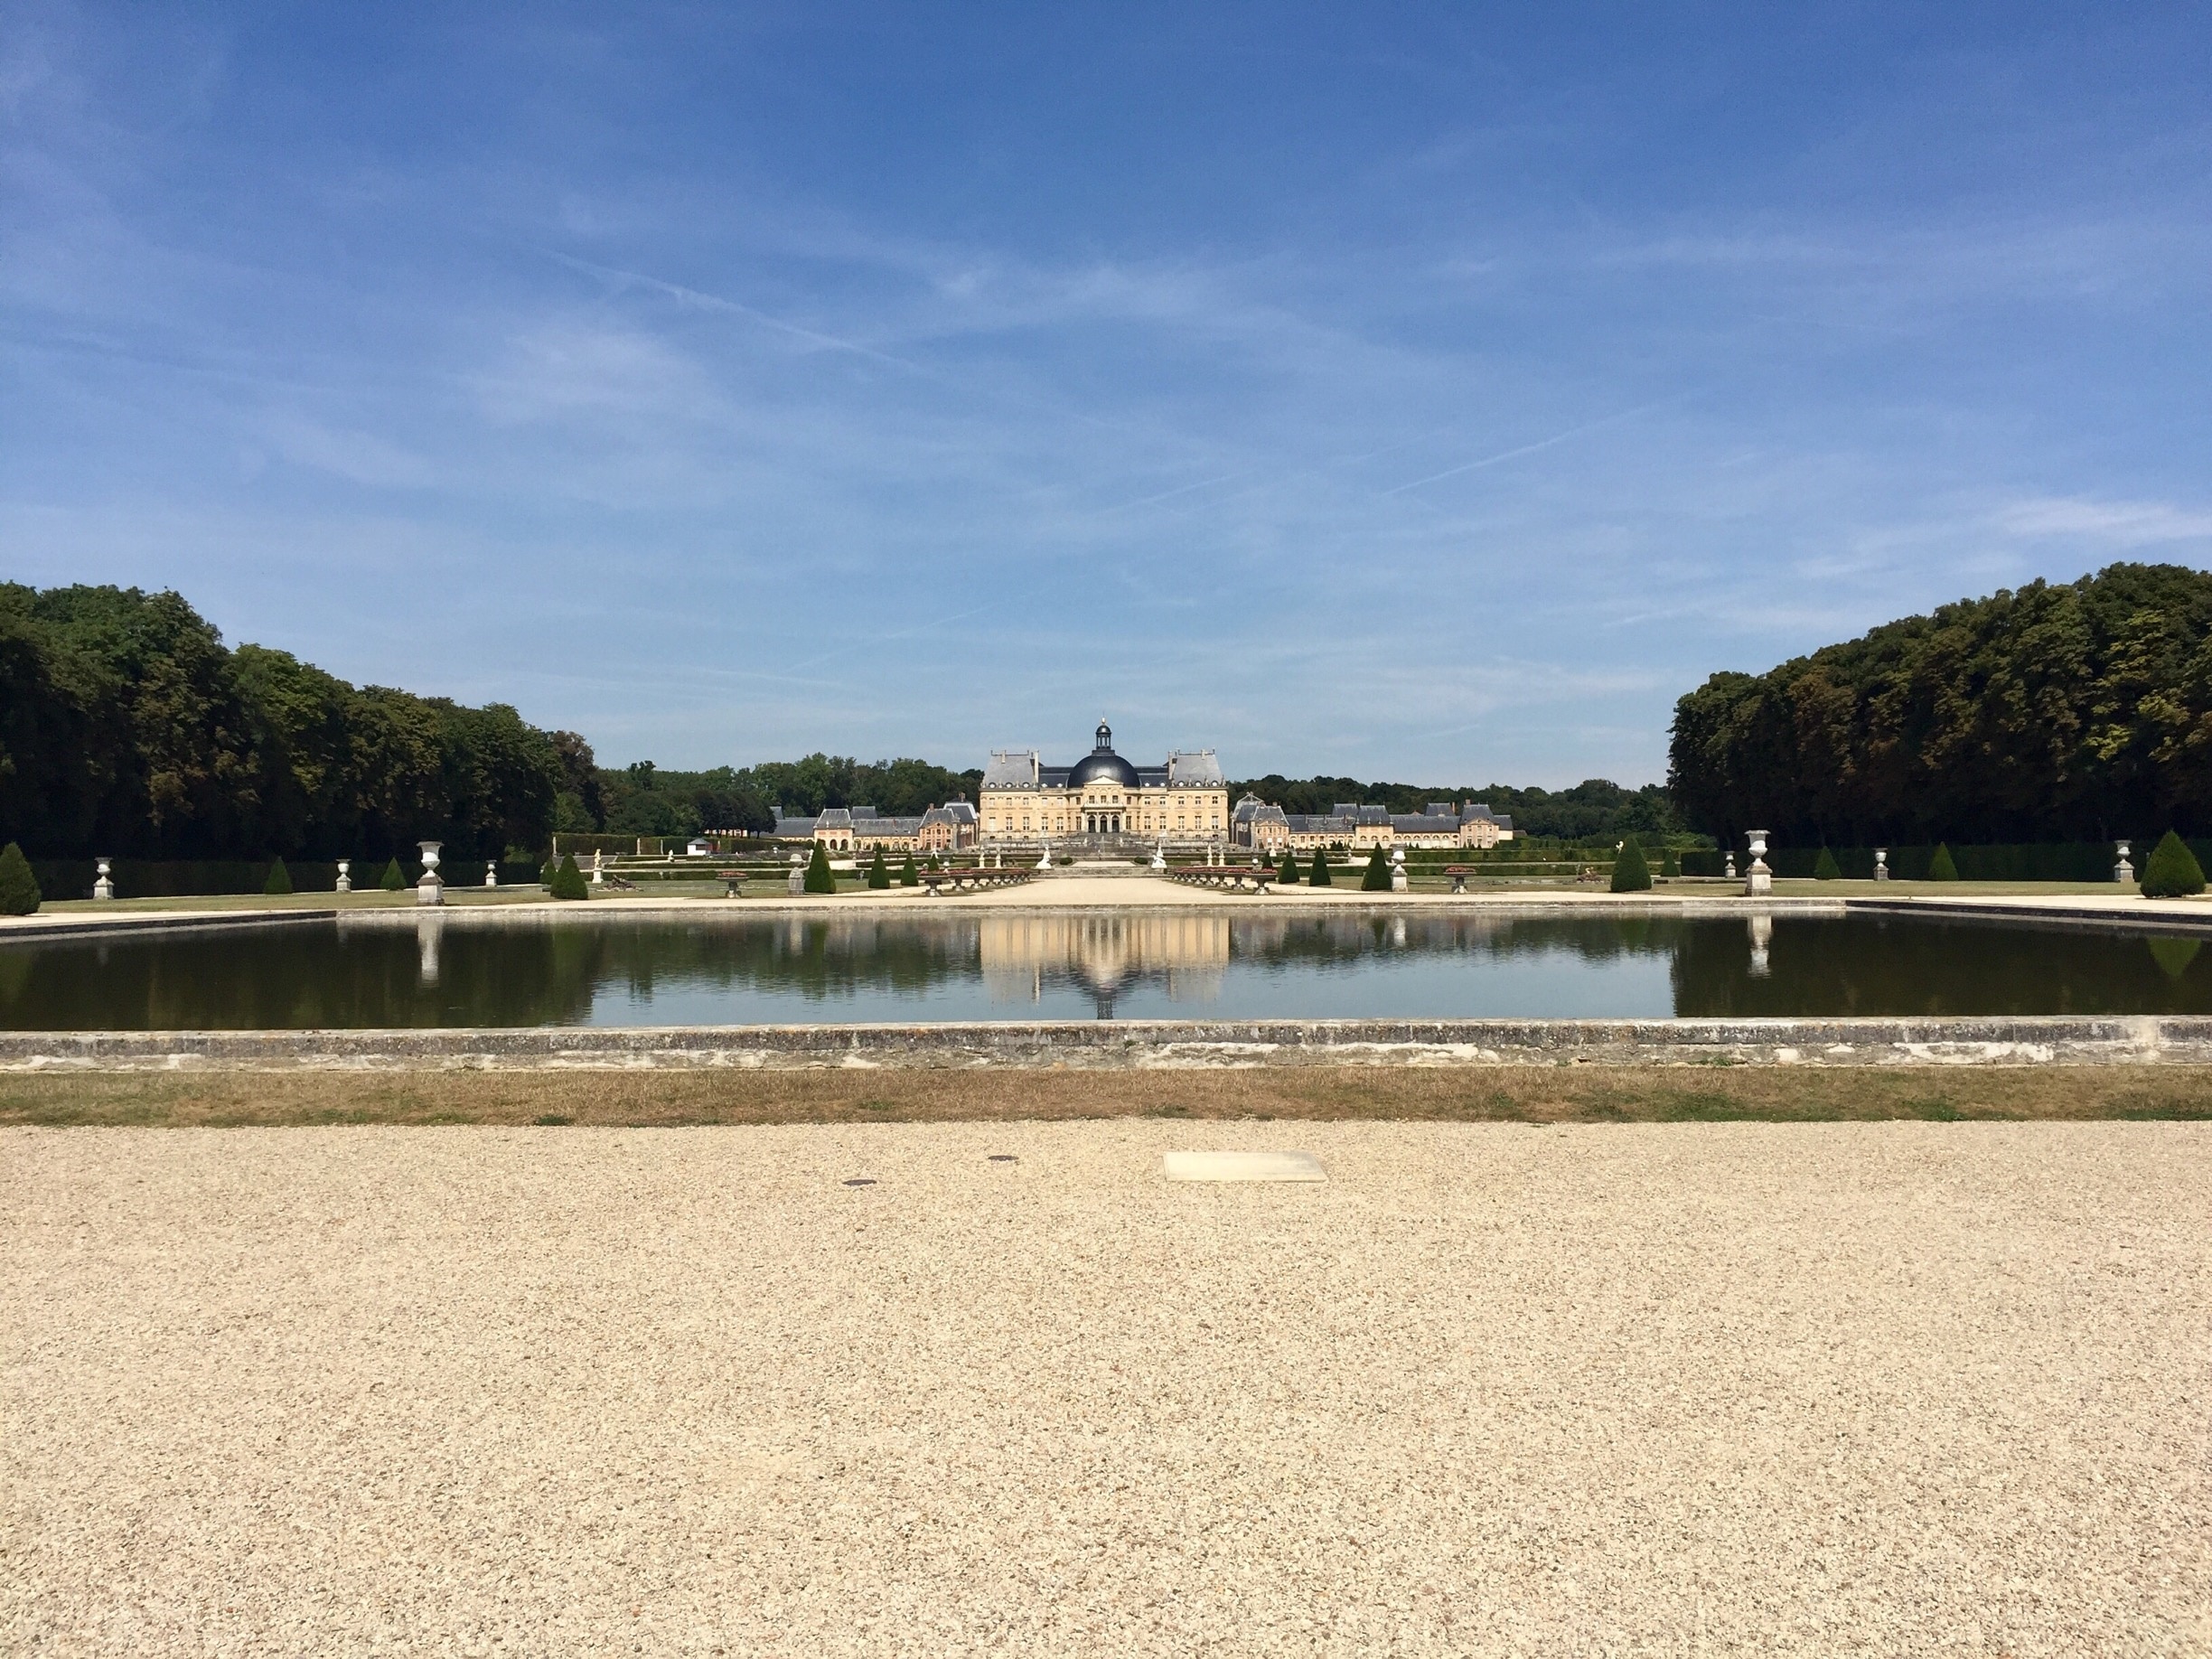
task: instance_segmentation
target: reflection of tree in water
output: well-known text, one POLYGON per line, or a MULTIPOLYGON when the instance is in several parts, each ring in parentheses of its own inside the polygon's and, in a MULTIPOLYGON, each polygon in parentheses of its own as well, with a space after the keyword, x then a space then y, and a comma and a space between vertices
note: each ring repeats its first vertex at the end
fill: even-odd
POLYGON ((1382 915, 1238 917, 1232 926, 1232 950, 1236 959, 1277 966, 1355 970, 1363 960, 1384 952, 1505 956, 1563 954, 1593 963, 1672 951, 1685 923, 1665 917, 1570 918, 1471 914, 1418 914, 1385 917, 1382 915))
POLYGON ((1566 957, 1589 965, 1656 955, 1670 960, 1675 1012, 1688 1017, 2212 1013, 2212 965, 2197 939, 1905 919, 1785 917, 1773 923, 1760 977, 1748 918, 1265 914, 1249 911, 1174 914, 1021 913, 979 919, 810 916, 465 919, 462 914, 0 945, 0 1026, 16 1029, 186 1029, 572 1025, 591 1019, 597 997, 625 994, 643 1010, 673 991, 755 992, 829 1004, 982 979, 1000 999, 1040 999, 1045 984, 1081 986, 1106 1017, 1131 985, 1158 983, 1177 1000, 1216 1001, 1228 973, 1242 969, 1320 978, 1354 974, 1379 959, 1427 958, 1446 973, 1453 957, 1511 961, 1566 957))
POLYGON ((491 1026, 576 1022, 589 1009, 597 951, 589 929, 444 927, 442 918, 424 918, 424 928, 342 929, 334 923, 192 933, 0 950, 0 1026, 16 1029, 200 1029, 491 1026), (436 979, 425 978, 426 955, 436 957, 436 979))
POLYGON ((2195 942, 2137 936, 2095 931, 1861 916, 1842 919, 1781 918, 1774 924, 1765 975, 1754 975, 1752 943, 1741 922, 1693 923, 1673 954, 1673 973, 1676 1013, 1684 1017, 2103 1015, 2212 1012, 2212 975, 2195 969, 2195 942), (2192 947, 2186 954, 2159 948, 2182 942, 2192 947))
POLYGON ((598 926, 616 936, 608 970, 635 998, 648 1000, 659 986, 672 983, 677 989, 795 992, 811 1001, 846 998, 871 991, 920 992, 949 979, 973 977, 978 955, 977 923, 964 920, 917 922, 864 917, 831 918, 794 916, 670 927, 665 921, 598 926))
POLYGON ((410 925, 315 923, 0 948, 0 1027, 17 1029, 200 1029, 567 1025, 586 1021, 598 993, 621 988, 642 1001, 664 988, 792 991, 823 1000, 878 989, 920 990, 948 977, 972 977, 977 955, 973 923, 892 927, 864 921, 792 920, 670 925, 667 921, 470 922, 435 914, 409 919, 410 925))

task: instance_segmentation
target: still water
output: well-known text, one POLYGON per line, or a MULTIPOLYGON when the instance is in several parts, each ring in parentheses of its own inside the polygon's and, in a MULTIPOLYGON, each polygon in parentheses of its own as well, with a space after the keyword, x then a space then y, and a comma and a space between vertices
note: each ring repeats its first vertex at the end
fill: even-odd
POLYGON ((741 915, 477 921, 439 915, 83 941, 0 943, 0 1029, 62 1029, 687 1025, 1083 1018, 1580 1017, 2212 1013, 2212 958, 2195 938, 1889 917, 1701 919, 1478 914, 1411 916, 1018 913, 1001 915, 873 919, 741 915))

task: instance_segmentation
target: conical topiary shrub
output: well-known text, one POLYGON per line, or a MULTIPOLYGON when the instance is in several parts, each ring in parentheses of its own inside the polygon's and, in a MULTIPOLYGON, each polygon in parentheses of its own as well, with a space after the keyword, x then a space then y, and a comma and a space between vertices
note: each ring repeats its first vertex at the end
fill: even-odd
POLYGON ((1661 867, 1658 874, 1664 877, 1679 877, 1682 872, 1676 849, 1670 844, 1663 848, 1661 867))
POLYGON ((550 895, 557 900, 587 900, 590 895, 589 885, 572 854, 563 857, 548 885, 550 895))
POLYGON ((1298 867, 1295 852, 1286 844, 1279 863, 1278 884, 1285 886, 1296 885, 1298 878, 1298 867))
POLYGON ((927 868, 933 873, 942 871, 944 867, 942 860, 936 853, 933 852, 929 857, 927 862, 927 868))
POLYGON ((1823 843, 1820 848, 1814 870, 1814 879, 1828 880, 1839 879, 1842 875, 1841 868, 1831 849, 1823 843))
POLYGON ((1946 842, 1938 844, 1931 859, 1927 879, 1941 881, 1955 881, 1960 878, 1956 866, 1946 842))
POLYGON ((1632 835, 1625 839, 1617 853, 1613 867, 1610 889, 1615 893, 1649 890, 1654 886, 1649 867, 1638 839, 1632 835))
POLYGON ((919 885, 919 874, 913 856, 910 851, 904 858, 899 879, 902 886, 907 888, 913 888, 919 885))
POLYGON ((803 890, 810 894, 833 894, 837 891, 835 876, 824 844, 816 841, 803 882, 803 890))
POLYGON ((273 862, 266 880, 264 889, 265 895, 283 895, 291 894, 295 890, 284 860, 279 857, 273 862))
POLYGON ((389 864, 380 879, 380 886, 384 891, 403 891, 408 884, 399 860, 396 856, 389 864))
POLYGON ((0 852, 0 914, 27 915, 36 913, 42 902, 42 893, 29 862, 17 843, 11 841, 0 852))
POLYGON ((2207 884, 2203 869, 2191 850, 2174 830, 2170 830, 2153 848, 2140 883, 2140 891, 2144 897, 2176 897, 2204 893, 2207 884))
POLYGON ((876 848, 867 874, 866 884, 870 890, 887 890, 892 884, 888 867, 880 846, 876 848))
POLYGON ((1332 881, 1325 848, 1317 847, 1311 864, 1309 881, 1310 885, 1317 887, 1331 886, 1332 881))
POLYGON ((1363 891, 1391 891, 1391 867, 1382 847, 1378 843, 1373 850, 1361 883, 1363 891))

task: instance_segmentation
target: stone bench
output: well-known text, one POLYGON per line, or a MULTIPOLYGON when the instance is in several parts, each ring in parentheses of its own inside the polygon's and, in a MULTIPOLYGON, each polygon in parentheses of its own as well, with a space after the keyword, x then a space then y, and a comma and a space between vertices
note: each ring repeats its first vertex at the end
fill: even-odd
POLYGON ((1246 892, 1263 895, 1271 891, 1276 876, 1274 871, 1246 866, 1196 866, 1170 868, 1166 873, 1169 879, 1183 884, 1226 891, 1246 892))
POLYGON ((1031 880, 1034 872, 1027 868, 988 867, 966 867, 935 871, 923 870, 917 876, 931 897, 937 896, 945 892, 974 892, 1018 885, 1031 880))

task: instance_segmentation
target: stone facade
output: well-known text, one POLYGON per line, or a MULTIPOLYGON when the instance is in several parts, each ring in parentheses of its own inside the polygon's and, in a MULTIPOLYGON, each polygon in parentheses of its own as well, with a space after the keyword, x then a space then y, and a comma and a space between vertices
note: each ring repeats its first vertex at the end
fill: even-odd
POLYGON ((813 817, 786 815, 780 805, 775 809, 775 837, 778 840, 818 843, 833 854, 866 854, 880 848, 887 852, 952 851, 975 846, 975 809, 964 801, 931 809, 917 817, 883 814, 872 807, 830 808, 813 817))
POLYGON ((1300 853, 1326 848, 1364 851, 1373 848, 1448 849, 1493 848, 1514 836, 1512 818, 1493 814, 1486 803, 1430 802, 1423 814, 1392 814, 1382 806, 1337 802, 1328 814, 1285 814, 1280 808, 1247 794, 1240 800, 1232 816, 1232 844, 1259 851, 1279 852, 1286 846, 1300 853))
POLYGON ((1138 767, 1114 753, 1110 726, 1101 722, 1091 755, 1072 767, 1046 767, 1036 750, 993 750, 980 792, 981 843, 986 846, 1029 845, 1083 838, 1130 838, 1175 845, 1226 842, 1230 832, 1227 783, 1212 750, 1174 752, 1159 767, 1138 767))

